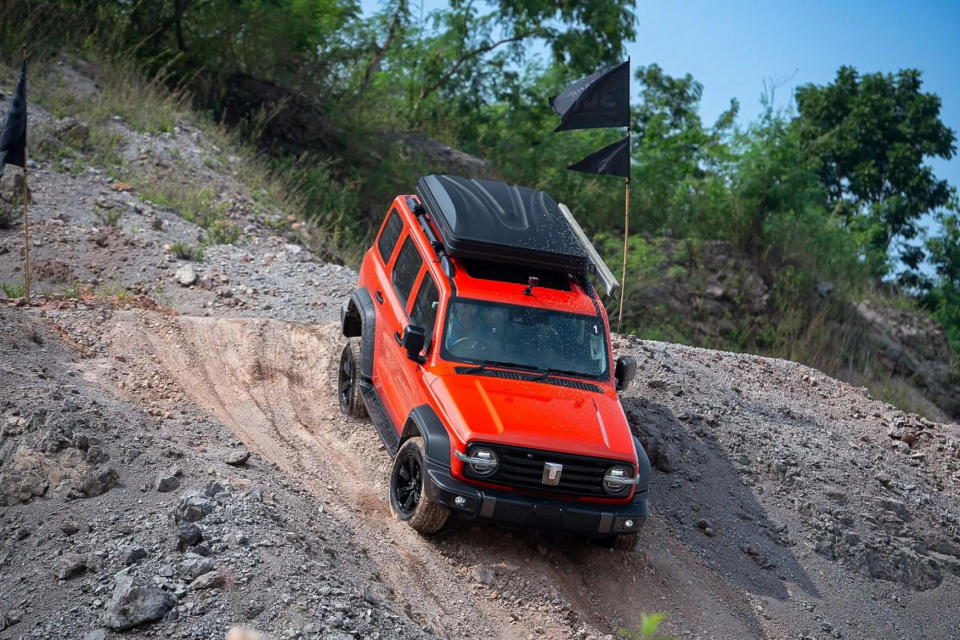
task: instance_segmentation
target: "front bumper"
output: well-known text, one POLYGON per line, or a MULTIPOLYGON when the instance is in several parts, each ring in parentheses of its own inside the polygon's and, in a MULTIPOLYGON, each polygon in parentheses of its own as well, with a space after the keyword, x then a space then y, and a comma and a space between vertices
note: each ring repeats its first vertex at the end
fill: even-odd
POLYGON ((631 502, 620 505, 573 502, 476 487, 453 477, 447 469, 438 468, 428 464, 424 490, 430 499, 449 508, 455 514, 514 528, 547 530, 596 537, 602 537, 623 533, 635 533, 640 530, 649 512, 646 492, 636 494, 631 502))

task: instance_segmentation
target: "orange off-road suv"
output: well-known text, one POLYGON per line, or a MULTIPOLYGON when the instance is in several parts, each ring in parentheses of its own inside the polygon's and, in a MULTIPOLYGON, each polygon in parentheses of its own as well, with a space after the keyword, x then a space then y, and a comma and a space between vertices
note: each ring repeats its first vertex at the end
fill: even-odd
POLYGON ((360 268, 358 287, 342 307, 342 330, 347 339, 339 366, 338 393, 341 410, 354 418, 369 415, 392 457, 389 499, 397 515, 423 534, 437 532, 452 514, 507 526, 562 531, 605 540, 617 548, 632 549, 648 512, 649 461, 639 441, 632 436, 616 392, 626 387, 636 372, 636 362, 627 355, 612 363, 608 318, 590 278, 591 274, 610 291, 618 285, 566 208, 546 193, 525 187, 435 174, 419 179, 415 195, 397 196, 360 268))

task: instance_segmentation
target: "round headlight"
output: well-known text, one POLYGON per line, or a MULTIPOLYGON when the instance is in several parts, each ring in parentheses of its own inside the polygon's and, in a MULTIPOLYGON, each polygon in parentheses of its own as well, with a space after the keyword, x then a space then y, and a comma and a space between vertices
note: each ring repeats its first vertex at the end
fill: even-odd
POLYGON ((631 485, 624 482, 631 479, 631 468, 621 465, 616 465, 606 470, 603 479, 603 485, 606 492, 613 495, 626 493, 631 485))
POLYGON ((468 450, 468 456, 473 459, 469 463, 472 473, 479 477, 487 477, 493 474, 497 469, 499 461, 497 455, 491 448, 482 446, 473 447, 468 450))

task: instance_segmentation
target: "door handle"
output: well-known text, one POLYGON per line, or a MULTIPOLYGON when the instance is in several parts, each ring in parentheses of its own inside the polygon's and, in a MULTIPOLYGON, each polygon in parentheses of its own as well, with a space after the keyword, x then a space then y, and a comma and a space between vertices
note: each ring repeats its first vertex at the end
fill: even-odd
POLYGON ((384 300, 384 298, 380 290, 376 290, 375 293, 375 298, 377 299, 378 303, 383 304, 384 300))
POLYGON ((398 345, 399 345, 403 346, 403 342, 401 334, 397 331, 395 331, 394 334, 394 338, 398 345))

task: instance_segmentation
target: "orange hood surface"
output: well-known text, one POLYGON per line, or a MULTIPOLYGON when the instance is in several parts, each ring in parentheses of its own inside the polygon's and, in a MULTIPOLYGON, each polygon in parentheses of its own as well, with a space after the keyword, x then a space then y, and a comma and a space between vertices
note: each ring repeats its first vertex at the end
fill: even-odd
POLYGON ((521 381, 478 375, 452 373, 436 378, 431 386, 439 406, 445 413, 450 427, 462 442, 479 441, 591 456, 627 460, 635 460, 633 440, 621 406, 614 392, 606 389, 601 393, 565 387, 543 382, 521 381))

